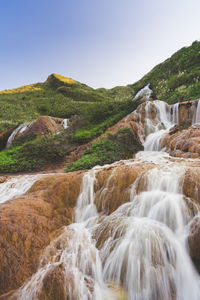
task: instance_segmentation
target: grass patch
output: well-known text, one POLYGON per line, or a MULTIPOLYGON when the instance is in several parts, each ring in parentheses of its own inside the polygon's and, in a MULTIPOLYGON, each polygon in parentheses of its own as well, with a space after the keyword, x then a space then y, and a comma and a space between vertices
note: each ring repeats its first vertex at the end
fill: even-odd
POLYGON ((134 84, 128 86, 135 91, 135 93, 147 84, 150 83, 154 93, 153 98, 163 100, 171 104, 188 100, 192 100, 200 97, 200 69, 199 65, 200 59, 200 42, 196 41, 189 47, 184 47, 171 56, 171 57, 162 63, 156 66, 147 74, 140 80, 134 84))
POLYGON ((71 141, 80 145, 88 142, 95 138, 104 133, 106 129, 112 126, 125 116, 135 110, 140 103, 139 101, 126 100, 121 102, 114 102, 98 104, 96 103, 92 105, 88 106, 87 110, 83 112, 83 123, 81 128, 76 130, 71 136, 71 141))
POLYGON ((138 151, 143 150, 143 147, 139 143, 134 137, 130 129, 128 128, 123 128, 113 135, 109 133, 106 138, 100 140, 87 149, 84 153, 82 157, 78 160, 70 164, 66 167, 65 171, 68 172, 79 170, 90 169, 97 165, 102 165, 109 164, 122 159, 128 159, 132 157, 132 155, 138 151))
POLYGON ((64 135, 60 134, 55 136, 47 136, 41 137, 37 136, 33 141, 29 141, 19 146, 15 142, 11 148, 0 152, 0 173, 13 173, 20 172, 35 171, 39 170, 44 166, 50 163, 54 163, 54 164, 62 162, 67 152, 71 150, 72 146, 66 145, 68 144, 64 135))

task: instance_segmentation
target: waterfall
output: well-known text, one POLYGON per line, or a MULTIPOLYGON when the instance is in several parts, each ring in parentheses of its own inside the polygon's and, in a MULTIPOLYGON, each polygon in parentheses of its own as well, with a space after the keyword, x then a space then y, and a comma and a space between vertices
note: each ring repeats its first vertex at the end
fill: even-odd
POLYGON ((10 147, 14 140, 17 135, 25 131, 32 123, 28 122, 27 122, 25 123, 24 123, 18 126, 12 133, 8 139, 6 146, 6 149, 10 147))
POLYGON ((199 99, 197 106, 196 108, 195 106, 196 110, 195 108, 195 113, 193 114, 192 125, 199 124, 200 124, 200 101, 199 99))
POLYGON ((146 138, 143 144, 146 151, 159 151, 161 150, 160 145, 161 138, 167 133, 168 133, 170 128, 174 126, 176 121, 178 121, 178 106, 175 104, 172 108, 172 116, 170 113, 170 109, 168 104, 162 101, 155 100, 157 101, 147 102, 146 105, 145 109, 146 113, 145 122, 146 134, 146 138), (156 116, 155 120, 152 121, 151 117, 150 119, 150 112, 152 108, 152 105, 156 112, 156 116))
MULTIPOLYGON (((18 300, 32 300, 39 299, 43 286, 44 279, 51 271, 55 271, 58 266, 62 267, 63 285, 66 295, 66 300, 91 300, 120 300, 119 296, 114 290, 121 291, 123 299, 134 300, 166 300, 200 300, 200 281, 189 256, 186 243, 187 233, 187 225, 194 216, 191 199, 183 197, 182 188, 182 182, 185 170, 177 164, 170 161, 168 155, 164 153, 151 153, 146 156, 146 152, 140 152, 136 157, 135 161, 124 161, 129 165, 144 161, 149 161, 160 164, 144 174, 132 186, 130 193, 130 202, 123 204, 109 216, 101 216, 97 211, 95 200, 95 186, 98 182, 97 177, 98 173, 110 166, 97 167, 86 173, 83 177, 81 192, 77 200, 75 222, 63 228, 63 233, 45 249, 40 262, 40 268, 32 277, 17 293, 18 300), (143 188, 137 193, 137 185, 143 181, 143 188)), ((109 193, 108 184, 114 173, 112 172, 104 184, 103 194, 109 193)))
POLYGON ((41 176, 39 175, 20 175, 7 180, 4 182, 0 184, 0 203, 3 203, 7 201, 16 197, 18 197, 26 193, 31 187, 41 176))
POLYGON ((134 98, 134 100, 136 100, 141 99, 141 98, 146 100, 147 101, 149 100, 153 92, 150 88, 149 89, 150 84, 147 84, 145 87, 138 91, 134 98))
POLYGON ((92 218, 98 216, 97 210, 95 205, 94 202, 94 186, 96 179, 96 174, 98 169, 94 168, 86 174, 83 178, 82 190, 79 196, 77 201, 76 218, 76 222, 80 223, 86 221, 90 218, 92 218))
MULTIPOLYGON (((200 300, 200 278, 196 271, 189 255, 187 246, 188 230, 188 225, 193 219, 200 208, 191 199, 183 195, 183 183, 186 170, 180 159, 172 160, 169 155, 161 149, 160 142, 173 126, 179 123, 179 103, 171 106, 161 101, 146 101, 144 109, 144 133, 145 137, 144 146, 147 151, 139 152, 133 160, 117 162, 113 164, 94 168, 84 174, 80 193, 77 200, 75 211, 74 223, 63 228, 61 234, 44 249, 37 272, 13 295, 19 300, 41 300, 45 287, 44 282, 53 271, 56 275, 58 268, 62 274, 60 278, 66 300, 118 300, 122 299, 131 300, 200 300), (135 178, 128 188, 130 195, 129 202, 124 203, 109 215, 106 215, 104 205, 112 192, 119 188, 113 179, 116 175, 115 168, 125 165, 131 168, 143 163, 151 163, 151 169, 142 173, 139 177, 135 178), (108 171, 107 179, 100 183, 101 172, 108 171), (103 202, 102 209, 97 205, 97 201, 103 202)), ((142 125, 142 111, 138 119, 142 125)))
MULTIPOLYGON (((102 270, 99 252, 96 248, 90 233, 84 225, 83 223, 76 223, 64 228, 63 234, 56 239, 51 245, 47 247, 41 261, 41 267, 38 271, 24 287, 18 292, 18 299, 23 300, 33 300, 38 299, 39 294, 42 287, 44 278, 50 271, 54 270, 59 266, 63 266, 63 284, 67 300, 77 299, 84 300, 96 299, 101 300, 106 299, 104 296, 105 292, 102 276, 102 270)), ((107 299, 112 299, 112 297, 107 299)))
POLYGON ((188 255, 184 239, 185 235, 186 225, 192 217, 192 212, 185 213, 187 210, 187 204, 184 200, 181 191, 181 184, 180 169, 171 168, 160 170, 156 168, 148 172, 145 176, 147 186, 147 190, 133 197, 130 202, 125 204, 120 207, 112 214, 104 219, 104 220, 97 230, 97 236, 99 240, 104 229, 108 224, 114 227, 108 230, 114 233, 105 241, 101 249, 101 255, 104 265, 103 273, 105 281, 113 281, 125 287, 128 294, 128 299, 133 300, 174 299, 188 300, 189 299, 199 299, 200 295, 199 277, 196 273, 188 255))
POLYGON ((36 273, 32 277, 16 294, 18 300, 33 300, 38 299, 41 290, 43 286, 43 281, 50 271, 61 265, 63 266, 63 284, 66 295, 66 300, 115 300, 114 296, 107 288, 103 280, 102 265, 98 250, 95 245, 90 228, 91 224, 95 227, 96 222, 92 220, 98 216, 97 210, 94 201, 94 186, 96 178, 96 173, 101 169, 97 167, 85 174, 83 178, 82 187, 80 194, 77 200, 76 214, 75 218, 76 222, 68 226, 64 227, 64 231, 53 243, 46 248, 40 263, 40 267, 36 273), (69 281, 68 274, 70 274, 70 279, 69 281))
POLYGON ((198 102, 196 114, 196 123, 199 124, 200 124, 200 99, 198 102))
POLYGON ((64 120, 61 122, 61 124, 64 130, 68 128, 69 127, 68 122, 70 120, 66 119, 62 119, 64 120))
POLYGON ((174 124, 179 124, 179 103, 177 103, 173 105, 172 108, 172 116, 171 118, 172 124, 176 125, 174 124))

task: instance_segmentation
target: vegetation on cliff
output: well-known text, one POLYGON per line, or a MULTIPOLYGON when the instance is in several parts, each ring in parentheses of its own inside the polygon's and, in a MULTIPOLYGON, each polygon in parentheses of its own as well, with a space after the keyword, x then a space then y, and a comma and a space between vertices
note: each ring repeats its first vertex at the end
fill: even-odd
POLYGON ((59 163, 63 160, 66 154, 72 147, 71 145, 66 148, 66 139, 61 133, 60 135, 50 136, 44 136, 42 137, 38 136, 33 140, 27 141, 20 145, 20 141, 16 141, 11 148, 5 150, 0 152, 0 173, 11 173, 33 171, 40 170, 44 166, 50 163, 55 163, 53 164, 59 163))
POLYGON ((173 103, 180 102, 188 100, 192 100, 200 97, 200 42, 196 41, 189 47, 184 47, 171 56, 170 58, 155 67, 139 81, 132 85, 127 86, 135 91, 139 90, 147 84, 150 83, 151 87, 154 93, 153 97, 156 99, 162 100, 172 104, 173 103))
POLYGON ((137 141, 129 128, 124 128, 119 130, 116 134, 112 135, 113 134, 107 134, 107 137, 99 140, 88 148, 80 159, 70 164, 66 168, 66 172, 68 172, 85 169, 89 169, 97 165, 102 165, 112 163, 119 160, 123 159, 127 159, 131 158, 133 154, 139 151, 144 150, 140 143, 137 141))

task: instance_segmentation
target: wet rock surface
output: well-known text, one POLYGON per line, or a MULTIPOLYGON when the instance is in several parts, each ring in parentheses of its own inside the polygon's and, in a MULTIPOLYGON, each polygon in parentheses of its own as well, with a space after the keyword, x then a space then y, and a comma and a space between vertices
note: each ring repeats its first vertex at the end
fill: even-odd
POLYGON ((80 172, 77 174, 59 174, 47 176, 35 183, 26 195, 22 196, 18 199, 12 200, 0 205, 0 226, 1 230, 0 243, 0 290, 2 294, 10 290, 15 289, 22 285, 24 281, 32 275, 37 269, 41 252, 50 242, 52 233, 59 228, 72 222, 73 214, 73 210, 79 193, 79 189, 81 182, 82 175, 80 172))

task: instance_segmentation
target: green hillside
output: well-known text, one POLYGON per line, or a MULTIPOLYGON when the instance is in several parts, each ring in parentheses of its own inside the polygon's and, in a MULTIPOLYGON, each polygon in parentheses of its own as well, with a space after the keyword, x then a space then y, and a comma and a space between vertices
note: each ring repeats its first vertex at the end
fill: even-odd
MULTIPOLYGON (((190 47, 182 48, 168 59, 154 68, 140 80, 133 84, 125 86, 120 86, 110 89, 94 89, 86 85, 69 78, 55 74, 50 75, 44 83, 37 83, 14 89, 0 92, 0 132, 5 129, 11 128, 20 123, 33 120, 42 115, 48 115, 56 117, 67 118, 74 116, 75 123, 68 131, 55 136, 48 136, 44 138, 37 136, 35 139, 15 142, 10 149, 0 152, 0 172, 13 172, 37 170, 49 163, 61 162, 68 153, 77 146, 88 142, 105 132, 106 129, 137 108, 139 102, 133 101, 134 96, 141 88, 150 83, 150 86, 153 91, 153 98, 164 100, 169 103, 173 103, 200 98, 200 42, 195 41, 190 47)), ((111 155, 109 161, 113 161, 113 149, 119 147, 119 153, 116 153, 116 157, 121 158, 127 157, 127 151, 121 148, 121 144, 118 143, 118 136, 121 140, 121 133, 113 138, 101 142, 86 152, 80 162, 71 166, 71 169, 82 168, 100 161, 103 164, 109 160, 104 161, 106 149, 109 148, 111 155), (105 149, 101 151, 99 145, 103 146, 105 149)), ((123 132, 125 138, 130 133, 123 132)))
POLYGON ((177 52, 168 59, 155 67, 139 81, 132 85, 130 85, 126 88, 131 88, 135 92, 139 90, 144 86, 149 83, 151 84, 151 89, 153 89, 154 93, 153 97, 156 99, 164 100, 169 103, 173 103, 196 99, 200 97, 200 42, 196 41, 189 47, 184 47, 177 52))
POLYGON ((95 102, 105 102, 110 101, 100 93, 85 85, 66 77, 55 74, 51 74, 48 78, 46 82, 29 85, 15 89, 0 92, 0 131, 16 125, 23 122, 35 119, 40 115, 49 115, 58 117, 67 118, 75 114, 80 114, 82 111, 95 102))
POLYGON ((18 124, 19 123, 32 120, 36 118, 41 114, 59 117, 69 117, 75 114, 78 115, 83 114, 89 109, 97 104, 103 103, 108 107, 110 103, 127 100, 131 100, 134 96, 136 92, 149 83, 154 92, 153 97, 157 99, 165 100, 169 103, 174 103, 179 101, 190 100, 200 97, 200 42, 195 41, 190 47, 184 47, 177 52, 170 58, 155 67, 138 82, 125 86, 120 86, 110 89, 100 88, 96 90, 86 85, 60 75, 54 74, 50 75, 45 83, 39 83, 26 86, 16 89, 0 92, 0 131, 18 124))
MULTIPOLYGON (((56 135, 43 137, 37 136, 30 137, 28 140, 16 140, 8 150, 0 151, 0 173, 8 173, 28 171, 39 170, 48 163, 61 163, 65 156, 76 147, 82 144, 86 143, 100 135, 107 129, 136 108, 139 103, 128 99, 122 101, 109 97, 105 92, 96 90, 69 78, 52 73, 44 83, 39 83, 22 87, 16 89, 0 92, 0 104, 2 108, 0 118, 0 131, 7 129, 21 123, 35 119, 41 115, 47 115, 64 118, 69 118, 74 116, 72 125, 68 131, 56 135)), ((3 146, 0 145, 0 150, 4 150, 5 142, 3 140, 3 146)), ((127 155, 123 150, 121 155, 127 155)))
POLYGON ((104 89, 99 89, 98 91, 102 92, 109 97, 117 99, 131 98, 134 95, 142 88, 146 85, 150 83, 150 87, 154 90, 153 98, 156 99, 164 100, 169 103, 173 103, 196 99, 200 97, 200 42, 196 41, 189 47, 184 47, 178 51, 165 61, 156 66, 140 80, 133 84, 130 84, 125 87, 116 87, 112 89, 108 90, 104 89))

